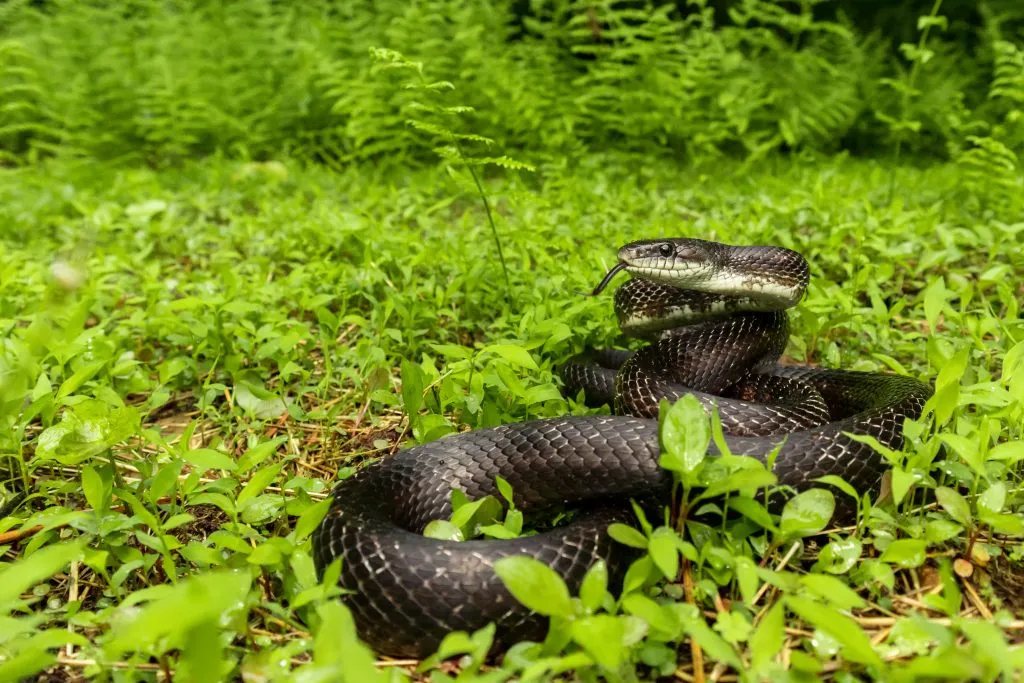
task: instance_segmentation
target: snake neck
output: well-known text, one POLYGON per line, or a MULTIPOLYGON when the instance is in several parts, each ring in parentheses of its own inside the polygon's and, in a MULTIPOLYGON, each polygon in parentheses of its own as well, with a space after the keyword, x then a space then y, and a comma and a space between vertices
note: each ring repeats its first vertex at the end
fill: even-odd
POLYGON ((620 328, 624 334, 636 338, 652 340, 662 338, 676 328, 724 319, 739 313, 765 312, 764 302, 756 296, 737 296, 686 290, 641 279, 631 279, 615 291, 614 306, 620 328))

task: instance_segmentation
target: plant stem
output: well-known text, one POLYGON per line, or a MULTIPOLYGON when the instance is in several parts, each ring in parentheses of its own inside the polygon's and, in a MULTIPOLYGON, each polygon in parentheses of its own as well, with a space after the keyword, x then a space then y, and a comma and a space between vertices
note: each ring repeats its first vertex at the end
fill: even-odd
POLYGON ((487 217, 497 249, 498 255, 506 286, 506 300, 511 300, 511 284, 506 265, 500 240, 488 200, 478 176, 472 166, 467 160, 461 145, 456 139, 455 144, 460 158, 466 166, 476 186, 483 203, 487 217))
MULTIPOLYGON (((908 87, 903 91, 901 99, 901 119, 906 121, 907 111, 910 101, 910 93, 914 86, 922 62, 920 57, 923 50, 926 45, 932 24, 928 23, 922 31, 917 48, 917 58, 913 60, 911 71, 908 81, 908 87)), ((887 203, 891 204, 894 196, 897 167, 900 157, 903 138, 901 132, 896 141, 894 160, 890 175, 890 184, 887 203)), ((933 19, 940 10, 943 0, 935 0, 931 11, 928 16, 933 19)))

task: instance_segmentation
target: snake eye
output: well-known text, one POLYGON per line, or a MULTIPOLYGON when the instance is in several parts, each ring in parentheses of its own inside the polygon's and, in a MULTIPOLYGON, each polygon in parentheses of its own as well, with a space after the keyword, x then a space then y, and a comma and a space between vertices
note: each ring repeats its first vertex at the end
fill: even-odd
POLYGON ((674 249, 672 245, 668 243, 664 243, 659 246, 659 251, 661 256, 666 257, 670 257, 674 253, 674 249))

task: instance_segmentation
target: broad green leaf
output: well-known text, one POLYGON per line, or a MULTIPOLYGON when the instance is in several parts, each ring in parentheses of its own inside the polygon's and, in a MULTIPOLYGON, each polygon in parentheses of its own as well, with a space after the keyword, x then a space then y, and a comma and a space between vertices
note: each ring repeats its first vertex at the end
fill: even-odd
POLYGON ((496 354, 513 365, 530 370, 540 370, 536 362, 527 350, 520 346, 508 344, 493 344, 482 349, 486 352, 491 352, 496 354))
POLYGON ((623 646, 624 626, 620 618, 607 614, 599 614, 584 617, 573 622, 571 630, 573 640, 578 644, 598 663, 607 670, 615 671, 623 660, 624 650, 623 646))
POLYGON ((946 303, 947 295, 944 279, 940 277, 933 280, 925 290, 924 295, 924 307, 926 320, 930 329, 935 330, 938 316, 941 312, 946 303))
POLYGON ((998 444, 991 449, 988 454, 988 460, 1004 461, 1013 464, 1024 460, 1024 440, 1016 440, 998 444))
POLYGON ((90 507, 97 512, 103 512, 109 507, 110 493, 101 476, 91 467, 87 465, 82 468, 82 473, 81 473, 83 492, 90 507))
POLYGON ((237 463, 238 471, 244 473, 259 465, 267 458, 275 453, 278 447, 287 441, 287 437, 278 437, 260 443, 248 449, 239 459, 237 463))
POLYGON ((642 549, 648 548, 648 538, 635 528, 625 524, 616 522, 609 525, 608 530, 609 536, 618 542, 631 547, 642 549))
POLYGON ((535 559, 524 556, 511 556, 497 560, 494 564, 494 570, 509 591, 520 603, 537 613, 547 616, 571 617, 574 612, 568 589, 562 579, 547 565, 535 559))
POLYGON ((879 557, 879 561, 895 564, 904 568, 914 568, 922 565, 926 559, 927 541, 915 539, 899 539, 891 543, 879 557))
POLYGON ((506 479, 498 475, 495 479, 497 487, 501 496, 505 499, 510 506, 514 506, 513 488, 506 479))
POLYGON ((782 601, 777 601, 766 612, 757 626, 750 640, 750 648, 752 656, 752 669, 762 676, 781 651, 785 636, 784 606, 782 601))
POLYGON ((222 618, 231 612, 243 610, 251 579, 247 572, 217 570, 184 579, 172 587, 159 598, 144 606, 133 618, 118 622, 113 625, 105 650, 112 657, 131 651, 139 651, 152 646, 158 639, 172 635, 180 637, 202 622, 220 623, 222 618), (189 609, 183 610, 181 605, 188 605, 189 609))
POLYGON ((744 603, 750 606, 760 585, 760 581, 757 571, 757 566, 751 558, 744 556, 734 557, 734 569, 744 603))
POLYGON ((969 503, 956 491, 947 487, 937 487, 935 491, 936 497, 939 503, 954 520, 965 526, 969 526, 972 522, 972 518, 969 503))
POLYGON ((648 554, 632 562, 627 571, 623 583, 622 595, 625 595, 642 587, 652 576, 656 576, 658 572, 652 560, 648 554))
POLYGON ((722 479, 714 482, 707 487, 695 500, 716 498, 725 494, 737 491, 755 491, 769 486, 777 482, 777 477, 771 472, 764 470, 749 469, 734 471, 722 479))
POLYGON ((998 513, 1002 511, 1006 501, 1007 491, 1005 483, 1001 481, 996 481, 983 492, 977 500, 979 509, 991 513, 998 513))
POLYGON ((479 526, 498 523, 504 510, 500 502, 493 496, 488 495, 480 499, 463 504, 452 514, 451 523, 461 529, 464 537, 469 538, 473 536, 479 526))
POLYGON ((345 605, 337 601, 326 601, 318 606, 319 627, 316 631, 313 652, 313 660, 319 666, 335 671, 340 671, 341 677, 339 683, 356 683, 380 681, 384 680, 384 674, 375 665, 376 659, 371 650, 358 639, 354 621, 350 611, 345 605))
POLYGON ((848 538, 839 540, 832 540, 822 549, 813 570, 821 569, 832 574, 844 574, 854 567, 862 555, 862 544, 857 538, 848 538))
POLYGON ((58 401, 68 396, 80 388, 83 384, 91 379, 106 365, 106 361, 97 361, 83 366, 76 371, 62 383, 57 393, 56 398, 58 401))
POLYGON ((0 604, 5 604, 17 599, 31 587, 49 578, 54 574, 63 569, 83 551, 84 540, 75 540, 74 542, 48 545, 26 557, 21 558, 10 564, 0 572, 0 604))
POLYGON ((836 639, 842 646, 844 656, 851 661, 874 666, 882 666, 882 659, 875 651, 868 636, 857 623, 834 608, 822 605, 807 598, 796 596, 786 596, 785 601, 787 606, 800 617, 818 629, 836 639))
POLYGON ((864 607, 867 603, 843 581, 833 576, 822 574, 808 574, 799 579, 804 587, 811 593, 840 609, 847 610, 864 607))
POLYGON ((580 587, 579 594, 580 601, 586 610, 590 612, 596 611, 601 605, 607 590, 609 577, 606 563, 602 560, 598 560, 589 569, 585 575, 580 587))
POLYGON ((831 520, 835 507, 835 500, 833 494, 825 489, 810 489, 794 496, 784 506, 779 527, 781 536, 788 539, 812 535, 822 531, 831 520))
POLYGON ((648 547, 649 554, 657 567, 668 580, 674 581, 678 573, 679 563, 679 551, 677 545, 678 536, 674 530, 668 527, 658 527, 652 534, 648 547))
POLYGON ((738 672, 742 672, 745 670, 742 662, 735 650, 725 639, 708 626, 704 618, 693 605, 685 604, 679 606, 679 613, 685 630, 713 659, 728 665, 738 672))
POLYGON ((303 540, 311 534, 324 518, 333 501, 330 497, 320 501, 306 509, 300 516, 295 526, 294 533, 296 542, 303 540))
POLYGON ((907 471, 899 467, 894 467, 891 471, 891 484, 893 501, 895 505, 899 505, 904 499, 906 495, 917 479, 913 471, 907 471))
POLYGON ((685 476, 693 473, 705 458, 710 440, 710 423, 706 412, 699 400, 691 394, 686 394, 668 408, 661 417, 661 453, 659 461, 662 467, 685 476))
POLYGON ((939 434, 939 439, 948 446, 968 465, 978 474, 982 476, 986 476, 983 459, 979 451, 978 442, 974 439, 970 439, 959 434, 947 433, 939 434))
POLYGON ((204 472, 211 470, 216 470, 235 471, 237 468, 237 463, 228 455, 219 451, 206 448, 202 448, 186 451, 182 456, 185 461, 194 467, 197 471, 204 472))
POLYGON ((968 637, 976 647, 979 654, 994 661, 1002 672, 1006 680, 1010 680, 1020 673, 1016 668, 1006 637, 1000 628, 992 622, 975 619, 958 618, 955 623, 958 629, 968 637))
POLYGON ((714 629, 717 632, 730 643, 736 645, 746 641, 752 630, 752 624, 742 612, 719 611, 716 618, 714 629))
POLYGON ((268 466, 259 470, 252 475, 249 481, 238 495, 236 505, 238 509, 244 509, 245 504, 250 500, 264 491, 269 484, 273 481, 285 463, 280 462, 268 466))
POLYGON ((224 679, 225 662, 223 656, 220 635, 220 631, 216 623, 211 620, 200 622, 186 632, 184 645, 180 661, 184 675, 189 680, 198 683, 216 683, 224 679))
POLYGON ((626 612, 642 619, 653 629, 660 631, 663 636, 670 637, 678 633, 680 625, 675 613, 667 606, 662 605, 638 591, 625 595, 622 599, 622 607, 626 612))
POLYGON ((280 550, 272 544, 268 543, 262 543, 254 548, 252 552, 248 555, 247 560, 250 564, 261 565, 273 565, 281 562, 283 556, 280 550))
POLYGON ((758 501, 752 498, 741 496, 733 496, 728 499, 727 507, 735 510, 747 518, 761 526, 761 527, 776 533, 778 529, 772 516, 764 506, 758 501))
POLYGON ((404 359, 401 364, 401 393, 405 410, 410 419, 417 415, 422 405, 425 380, 423 371, 417 364, 404 359))
POLYGON ((860 497, 856 489, 841 477, 829 474, 815 479, 813 481, 824 484, 828 484, 833 486, 852 498, 859 501, 860 497))

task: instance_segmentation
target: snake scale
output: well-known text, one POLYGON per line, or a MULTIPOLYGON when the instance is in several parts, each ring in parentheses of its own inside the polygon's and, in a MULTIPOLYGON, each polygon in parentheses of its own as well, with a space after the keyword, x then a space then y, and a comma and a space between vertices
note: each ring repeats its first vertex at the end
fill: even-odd
POLYGON ((596 296, 621 269, 634 276, 615 292, 615 310, 624 333, 651 341, 636 352, 591 350, 558 369, 568 396, 583 394, 588 405, 612 405, 614 414, 543 419, 458 434, 405 450, 336 484, 330 509, 312 537, 315 564, 320 575, 336 557, 342 560, 339 582, 361 638, 382 655, 421 657, 433 653, 446 633, 453 630, 474 630, 494 621, 498 645, 543 637, 547 621, 516 602, 493 571, 495 560, 518 553, 544 561, 563 577, 574 595, 587 569, 599 558, 607 561, 614 582, 633 552, 611 540, 605 531, 611 521, 632 521, 629 498, 665 500, 672 476, 658 466, 658 401, 692 393, 706 406, 716 403, 731 452, 764 458, 783 441, 773 467, 780 483, 804 491, 817 476, 837 473, 860 491, 877 491, 886 466, 870 447, 847 437, 846 432, 870 435, 889 448, 901 447, 903 419, 918 417, 932 390, 926 385, 904 376, 777 365, 789 337, 786 311, 801 299, 809 279, 808 263, 799 253, 779 247, 735 246, 687 238, 636 241, 619 249, 618 263, 593 292, 596 296), (582 510, 572 522, 549 531, 510 540, 441 541, 420 534, 428 521, 450 517, 450 490, 460 488, 471 499, 497 494, 496 474, 512 484, 516 504, 525 514, 564 503, 582 510))

